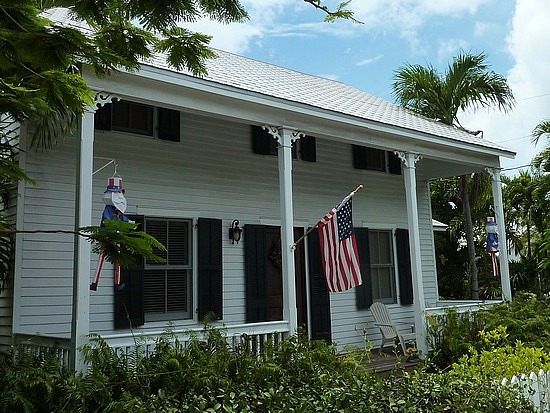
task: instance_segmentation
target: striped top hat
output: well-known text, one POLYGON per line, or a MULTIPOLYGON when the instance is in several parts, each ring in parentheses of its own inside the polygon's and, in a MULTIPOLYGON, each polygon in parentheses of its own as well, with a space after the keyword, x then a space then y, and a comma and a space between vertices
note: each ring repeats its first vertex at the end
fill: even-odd
POLYGON ((123 192, 124 194, 125 190, 123 189, 122 178, 120 177, 111 177, 109 178, 108 179, 108 184, 107 188, 105 192, 123 192))

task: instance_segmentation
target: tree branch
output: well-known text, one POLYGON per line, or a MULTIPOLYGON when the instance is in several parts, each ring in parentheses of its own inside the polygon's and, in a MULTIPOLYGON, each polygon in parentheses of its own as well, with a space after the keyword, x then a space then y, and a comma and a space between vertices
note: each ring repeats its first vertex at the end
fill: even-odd
POLYGON ((353 17, 353 11, 344 8, 351 2, 351 0, 345 1, 339 4, 335 11, 331 11, 328 7, 321 4, 321 0, 303 0, 303 1, 328 14, 324 21, 331 22, 339 18, 350 20, 356 23, 362 24, 364 23, 358 20, 353 17))

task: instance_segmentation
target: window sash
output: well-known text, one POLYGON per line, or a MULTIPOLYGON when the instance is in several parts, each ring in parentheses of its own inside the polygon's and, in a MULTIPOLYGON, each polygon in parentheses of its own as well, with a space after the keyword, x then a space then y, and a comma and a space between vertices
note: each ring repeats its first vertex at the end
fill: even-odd
POLYGON ((374 301, 382 302, 388 304, 392 304, 397 302, 397 298, 395 276, 395 266, 393 250, 393 241, 392 232, 388 230, 369 230, 369 239, 371 266, 372 294, 374 301))

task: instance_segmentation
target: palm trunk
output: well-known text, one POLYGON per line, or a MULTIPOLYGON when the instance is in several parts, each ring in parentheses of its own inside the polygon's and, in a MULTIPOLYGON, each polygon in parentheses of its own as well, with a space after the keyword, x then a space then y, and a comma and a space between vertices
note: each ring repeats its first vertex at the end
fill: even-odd
POLYGON ((465 230, 469 260, 470 279, 471 285, 472 299, 477 300, 479 297, 478 270, 475 257, 475 247, 473 229, 471 210, 470 199, 468 187, 468 177, 464 175, 460 177, 461 196, 462 200, 465 230))

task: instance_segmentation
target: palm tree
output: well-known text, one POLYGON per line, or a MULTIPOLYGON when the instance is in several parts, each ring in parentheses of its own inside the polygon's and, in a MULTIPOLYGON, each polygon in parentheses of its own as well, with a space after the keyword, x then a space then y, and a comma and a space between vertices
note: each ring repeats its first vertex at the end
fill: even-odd
MULTIPOLYGON (((546 172, 550 172, 550 144, 540 153, 536 155, 532 162, 535 168, 540 168, 546 172)), ((548 120, 541 121, 535 128, 532 133, 533 138, 532 141, 533 143, 537 144, 539 140, 543 135, 547 134, 550 142, 550 120, 546 119, 548 120)))
MULTIPOLYGON (((424 67, 420 65, 407 65, 397 70, 394 74, 393 92, 398 103, 415 112, 439 121, 445 124, 454 126, 474 134, 480 133, 469 131, 462 126, 457 116, 469 108, 473 110, 495 106, 501 111, 506 112, 513 107, 515 100, 506 78, 490 70, 490 66, 485 63, 486 57, 485 53, 471 54, 461 52, 449 66, 444 74, 440 74, 433 66, 424 67)), ((464 219, 464 224, 468 250, 472 298, 479 299, 477 268, 475 257, 475 249, 473 227, 471 213, 471 205, 475 200, 476 194, 474 190, 481 181, 481 174, 475 174, 474 180, 467 175, 460 176, 460 188, 464 219)))

